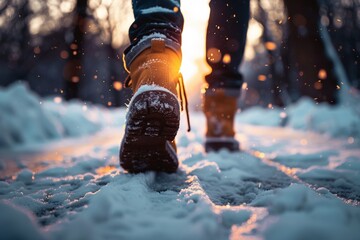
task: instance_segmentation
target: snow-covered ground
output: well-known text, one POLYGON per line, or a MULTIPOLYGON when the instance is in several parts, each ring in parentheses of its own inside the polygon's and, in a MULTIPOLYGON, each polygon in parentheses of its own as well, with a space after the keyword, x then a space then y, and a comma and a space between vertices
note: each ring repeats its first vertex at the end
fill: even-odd
POLYGON ((19 82, 13 84, 7 88, 0 88, 0 127, 1 131, 0 140, 0 149, 11 149, 27 147, 32 148, 38 143, 48 142, 50 140, 58 140, 63 138, 84 136, 85 135, 90 135, 106 127, 110 127, 120 122, 121 115, 119 111, 115 111, 111 112, 101 106, 95 107, 79 101, 65 102, 60 97, 56 97, 45 99, 40 98, 29 90, 26 84, 19 82))
POLYGON ((187 134, 183 123, 177 138, 180 167, 176 174, 150 173, 132 175, 123 171, 118 164, 118 152, 124 124, 125 109, 111 111, 98 107, 85 105, 81 103, 62 103, 57 99, 42 100, 31 94, 23 85, 15 85, 12 90, 6 89, 0 90, 0 139, 0 239, 287 239, 360 239, 360 233, 360 126, 357 106, 339 106, 334 108, 304 100, 286 110, 253 108, 237 115, 237 138, 241 144, 242 152, 234 153, 223 151, 216 153, 205 153, 203 148, 204 118, 201 113, 191 112, 193 131, 187 134), (16 92, 16 100, 10 101, 11 91, 16 92), (43 135, 36 135, 38 131, 43 135))

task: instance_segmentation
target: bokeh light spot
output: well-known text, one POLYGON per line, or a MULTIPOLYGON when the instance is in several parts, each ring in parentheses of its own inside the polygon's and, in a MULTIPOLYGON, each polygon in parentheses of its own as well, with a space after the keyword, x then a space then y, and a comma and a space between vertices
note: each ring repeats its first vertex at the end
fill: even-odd
POLYGON ((72 76, 71 81, 74 83, 78 83, 80 79, 79 78, 78 76, 72 76))
POLYGON ((215 48, 210 48, 209 50, 208 48, 207 55, 207 59, 212 63, 217 63, 221 61, 222 55, 219 49, 215 48))
POLYGON ((318 73, 318 78, 321 79, 322 79, 322 80, 327 78, 327 73, 325 69, 321 69, 318 73))
POLYGON ((113 84, 113 88, 118 91, 120 91, 122 88, 123 87, 121 82, 117 81, 116 80, 113 84))
POLYGON ((323 84, 319 81, 318 81, 314 83, 314 88, 317 90, 321 90, 323 88, 323 84))
POLYGON ((264 75, 259 75, 258 78, 259 81, 266 81, 267 77, 264 75))
POLYGON ((224 64, 229 64, 231 61, 231 56, 229 54, 225 54, 223 57, 223 60, 222 60, 224 64))
POLYGON ((277 46, 274 42, 271 42, 269 41, 265 43, 265 46, 267 50, 272 51, 276 50, 277 46))
POLYGON ((60 52, 60 57, 63 59, 67 59, 69 56, 68 52, 64 50, 60 52))

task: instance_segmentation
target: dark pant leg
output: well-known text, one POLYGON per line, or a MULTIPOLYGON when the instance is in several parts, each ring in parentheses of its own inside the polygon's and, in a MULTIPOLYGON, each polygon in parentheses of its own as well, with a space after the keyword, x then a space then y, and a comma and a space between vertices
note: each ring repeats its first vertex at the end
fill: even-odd
POLYGON ((221 88, 240 89, 243 82, 243 78, 239 71, 240 64, 243 58, 246 40, 246 36, 249 18, 249 0, 210 0, 210 15, 209 19, 206 39, 207 61, 212 69, 211 73, 205 77, 206 81, 209 85, 209 88, 221 88))
POLYGON ((180 0, 132 0, 133 11, 135 19, 129 30, 130 45, 124 52, 127 66, 141 51, 150 46, 150 40, 145 38, 151 36, 155 38, 160 36, 166 40, 166 45, 176 51, 181 52, 180 48, 181 46, 181 35, 183 28, 184 19, 180 9, 180 0))

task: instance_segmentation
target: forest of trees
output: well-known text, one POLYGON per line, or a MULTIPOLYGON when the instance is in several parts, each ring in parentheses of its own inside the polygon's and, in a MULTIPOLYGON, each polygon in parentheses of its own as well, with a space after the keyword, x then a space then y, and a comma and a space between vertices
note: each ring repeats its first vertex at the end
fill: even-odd
MULTIPOLYGON (((126 74, 122 66, 122 52, 127 43, 126 33, 131 13, 130 1, 112 0, 3 0, 0 3, 0 86, 6 86, 17 80, 27 81, 33 90, 44 96, 61 94, 66 99, 79 98, 83 100, 110 106, 122 106, 129 97, 130 92, 121 87, 126 74)), ((337 102, 337 90, 342 85, 334 66, 340 63, 353 87, 360 90, 360 69, 358 65, 360 60, 360 0, 336 0, 332 1, 322 0, 304 0, 300 1, 288 0, 265 0, 252 0, 253 19, 263 26, 264 31, 258 47, 265 48, 266 52, 258 56, 255 62, 268 64, 268 71, 264 74, 271 83, 272 103, 281 106, 294 102, 301 96, 308 96, 320 102, 324 101, 333 104, 337 102), (330 47, 335 50, 337 56, 331 56, 330 47)), ((257 75, 262 73, 259 65, 259 69, 253 68, 257 75)))
POLYGON ((124 37, 128 23, 120 24, 130 18, 123 13, 130 13, 129 4, 125 4, 126 1, 92 0, 5 0, 0 2, 0 85, 5 86, 17 80, 27 81, 33 90, 44 96, 53 95, 60 95, 66 99, 78 98, 96 103, 119 106, 123 104, 129 96, 129 91, 123 91, 121 82, 125 77, 125 72, 122 63, 122 50, 127 43, 124 37))
POLYGON ((327 102, 335 105, 338 101, 338 91, 346 79, 340 76, 337 68, 342 68, 346 73, 346 78, 354 88, 360 89, 360 76, 358 63, 360 59, 360 37, 359 33, 360 23, 360 1, 352 0, 323 1, 305 0, 300 1, 284 0, 278 0, 270 1, 259 0, 253 1, 253 18, 262 25, 264 30, 261 38, 261 42, 256 48, 265 48, 267 52, 256 58, 251 65, 254 71, 272 81, 265 81, 261 89, 261 83, 255 83, 260 90, 259 95, 265 95, 270 88, 273 95, 267 98, 274 105, 283 106, 295 101, 302 96, 308 96, 319 102, 327 102), (331 54, 331 50, 335 52, 335 56, 331 54), (269 67, 264 69, 264 65, 269 67))

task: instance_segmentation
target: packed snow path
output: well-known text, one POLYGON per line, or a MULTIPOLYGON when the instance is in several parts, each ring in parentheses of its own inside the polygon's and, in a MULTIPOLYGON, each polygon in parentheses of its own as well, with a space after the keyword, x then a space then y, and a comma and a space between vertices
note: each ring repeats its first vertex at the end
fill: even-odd
POLYGON ((353 139, 336 139, 311 132, 296 131, 289 128, 275 127, 265 127, 237 124, 237 139, 241 142, 242 153, 232 153, 224 151, 217 153, 205 153, 202 145, 205 119, 200 113, 192 113, 193 131, 187 134, 184 126, 179 132, 177 139, 180 168, 176 174, 148 173, 135 175, 126 173, 119 167, 118 152, 123 128, 105 130, 93 136, 40 145, 14 153, 1 152, 0 211, 0 239, 9 239, 17 235, 21 239, 244 239, 360 239, 360 149, 353 139))

